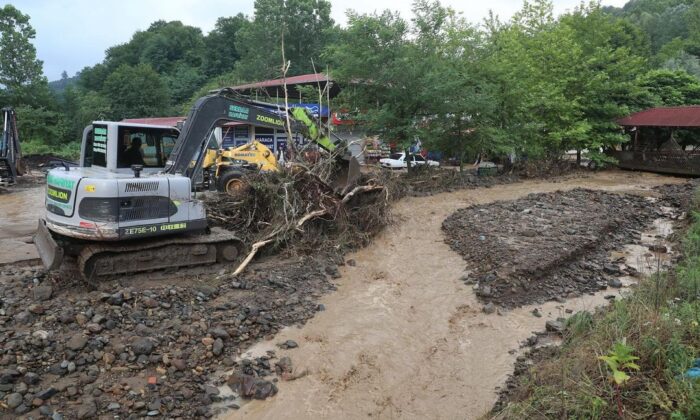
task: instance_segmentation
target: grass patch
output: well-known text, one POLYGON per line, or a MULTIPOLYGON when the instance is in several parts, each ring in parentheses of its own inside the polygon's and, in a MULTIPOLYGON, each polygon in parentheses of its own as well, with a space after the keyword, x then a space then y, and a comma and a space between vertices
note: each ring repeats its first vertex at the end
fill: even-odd
POLYGON ((50 155, 61 158, 71 160, 79 159, 80 153, 80 149, 81 145, 80 142, 73 142, 57 145, 50 145, 38 140, 32 140, 28 141, 21 142, 22 152, 23 156, 36 155, 50 155))
POLYGON ((579 313, 569 319, 564 341, 557 356, 537 363, 522 377, 504 409, 491 416, 506 419, 524 418, 535 419, 564 418, 581 419, 629 418, 634 419, 651 418, 700 419, 700 381, 686 377, 685 373, 700 355, 700 217, 697 192, 691 222, 682 242, 683 255, 680 263, 668 273, 656 273, 642 279, 634 292, 595 314, 579 313), (624 365, 625 360, 633 365, 624 365))

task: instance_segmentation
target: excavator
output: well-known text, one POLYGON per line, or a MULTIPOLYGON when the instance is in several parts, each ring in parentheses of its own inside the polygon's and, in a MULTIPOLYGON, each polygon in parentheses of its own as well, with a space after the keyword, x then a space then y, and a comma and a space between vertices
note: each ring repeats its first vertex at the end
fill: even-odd
MULTIPOLYGON (((54 168, 48 172, 45 197, 46 213, 44 218, 39 220, 37 231, 33 239, 46 270, 58 269, 66 256, 73 256, 83 277, 90 283, 110 276, 155 270, 175 270, 181 267, 220 263, 231 263, 237 260, 246 245, 233 232, 208 227, 205 207, 196 190, 194 181, 201 173, 211 133, 215 127, 227 122, 243 122, 269 128, 297 131, 297 127, 287 127, 287 117, 260 106, 227 88, 197 99, 179 133, 174 127, 148 125, 120 122, 96 121, 84 128, 79 167, 54 168), (133 153, 137 147, 142 153, 133 153)), ((318 145, 338 157, 347 165, 347 184, 353 184, 359 175, 359 165, 341 138, 322 136, 318 145)), ((306 124, 291 117, 292 124, 306 124)))
POLYGON ((9 107, 2 108, 3 120, 3 127, 2 136, 0 139, 0 186, 9 186, 17 183, 17 177, 23 175, 24 170, 21 157, 21 150, 16 122, 16 116, 13 108, 9 107))
MULTIPOLYGON (((262 143, 255 140, 246 144, 237 147, 220 150, 216 148, 209 148, 203 162, 203 182, 205 186, 214 185, 217 190, 235 196, 244 192, 247 187, 243 178, 244 170, 251 170, 267 172, 275 172, 279 170, 277 159, 272 151, 262 143)), ((326 150, 331 151, 335 150, 337 144, 341 144, 346 142, 332 133, 329 135, 322 130, 321 126, 305 108, 293 107, 288 109, 291 120, 295 122, 295 129, 301 129, 305 137, 326 150)), ((277 105, 259 101, 249 100, 254 105, 264 107, 268 109, 277 107, 287 109, 277 105)))
POLYGON ((253 141, 239 146, 225 149, 209 148, 203 162, 203 183, 206 188, 213 184, 217 190, 235 196, 245 191, 246 185, 243 179, 244 171, 249 170, 267 172, 275 172, 279 170, 277 159, 272 151, 259 141, 253 141))

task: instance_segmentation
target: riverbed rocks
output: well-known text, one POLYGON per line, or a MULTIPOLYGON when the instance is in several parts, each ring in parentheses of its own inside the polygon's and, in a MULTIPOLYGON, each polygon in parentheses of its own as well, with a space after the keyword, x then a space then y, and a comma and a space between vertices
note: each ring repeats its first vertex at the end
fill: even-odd
MULTIPOLYGON (((211 393, 212 385, 225 383, 226 372, 237 371, 254 378, 243 380, 245 394, 253 398, 270 398, 278 391, 272 379, 276 369, 272 356, 249 362, 238 360, 240 353, 258 340, 270 339, 283 327, 303 323, 319 310, 318 298, 335 288, 331 281, 337 270, 328 269, 339 262, 336 256, 318 257, 274 261, 253 266, 244 274, 234 277, 227 269, 217 274, 174 282, 133 282, 115 281, 99 284, 97 290, 90 291, 78 282, 44 274, 40 271, 0 268, 0 295, 2 299, 0 318, 0 418, 13 417, 23 414, 38 418, 47 413, 65 418, 130 417, 202 418, 213 414, 211 405, 222 397, 211 393), (27 302, 41 302, 44 311, 29 312, 27 302), (43 285, 52 292, 36 292, 43 285)), ((284 347, 293 348, 298 344, 289 340, 284 347)))
POLYGON ((240 372, 234 372, 227 381, 227 383, 231 389, 242 397, 248 399, 258 399, 263 400, 275 395, 278 390, 273 382, 240 372))
POLYGON ((579 189, 563 192, 531 194, 521 199, 474 206, 456 211, 444 221, 442 227, 448 244, 467 261, 467 269, 476 294, 485 304, 490 303, 504 307, 515 307, 528 304, 568 298, 612 287, 622 287, 617 277, 629 272, 628 268, 609 262, 609 252, 630 243, 639 243, 642 229, 664 214, 662 207, 681 202, 677 195, 691 195, 693 185, 689 184, 655 187, 657 198, 579 189))

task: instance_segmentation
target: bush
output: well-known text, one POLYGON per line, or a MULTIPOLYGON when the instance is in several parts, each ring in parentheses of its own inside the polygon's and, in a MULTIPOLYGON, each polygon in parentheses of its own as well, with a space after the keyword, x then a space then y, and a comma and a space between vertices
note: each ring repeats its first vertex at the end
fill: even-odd
POLYGON ((74 142, 57 145, 50 145, 38 140, 33 140, 29 141, 21 142, 22 152, 23 156, 36 155, 49 155, 70 160, 75 160, 79 158, 81 142, 74 142))

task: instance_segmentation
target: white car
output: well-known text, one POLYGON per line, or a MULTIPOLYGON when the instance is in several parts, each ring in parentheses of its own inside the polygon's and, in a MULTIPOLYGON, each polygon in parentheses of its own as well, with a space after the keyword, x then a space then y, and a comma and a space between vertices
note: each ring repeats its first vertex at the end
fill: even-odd
MULTIPOLYGON (((400 153, 395 153, 391 155, 387 158, 380 159, 380 164, 382 168, 396 169, 407 168, 407 163, 404 152, 400 153)), ((435 167, 439 166, 439 162, 431 160, 428 160, 419 155, 409 155, 412 159, 412 166, 426 165, 435 167)))

